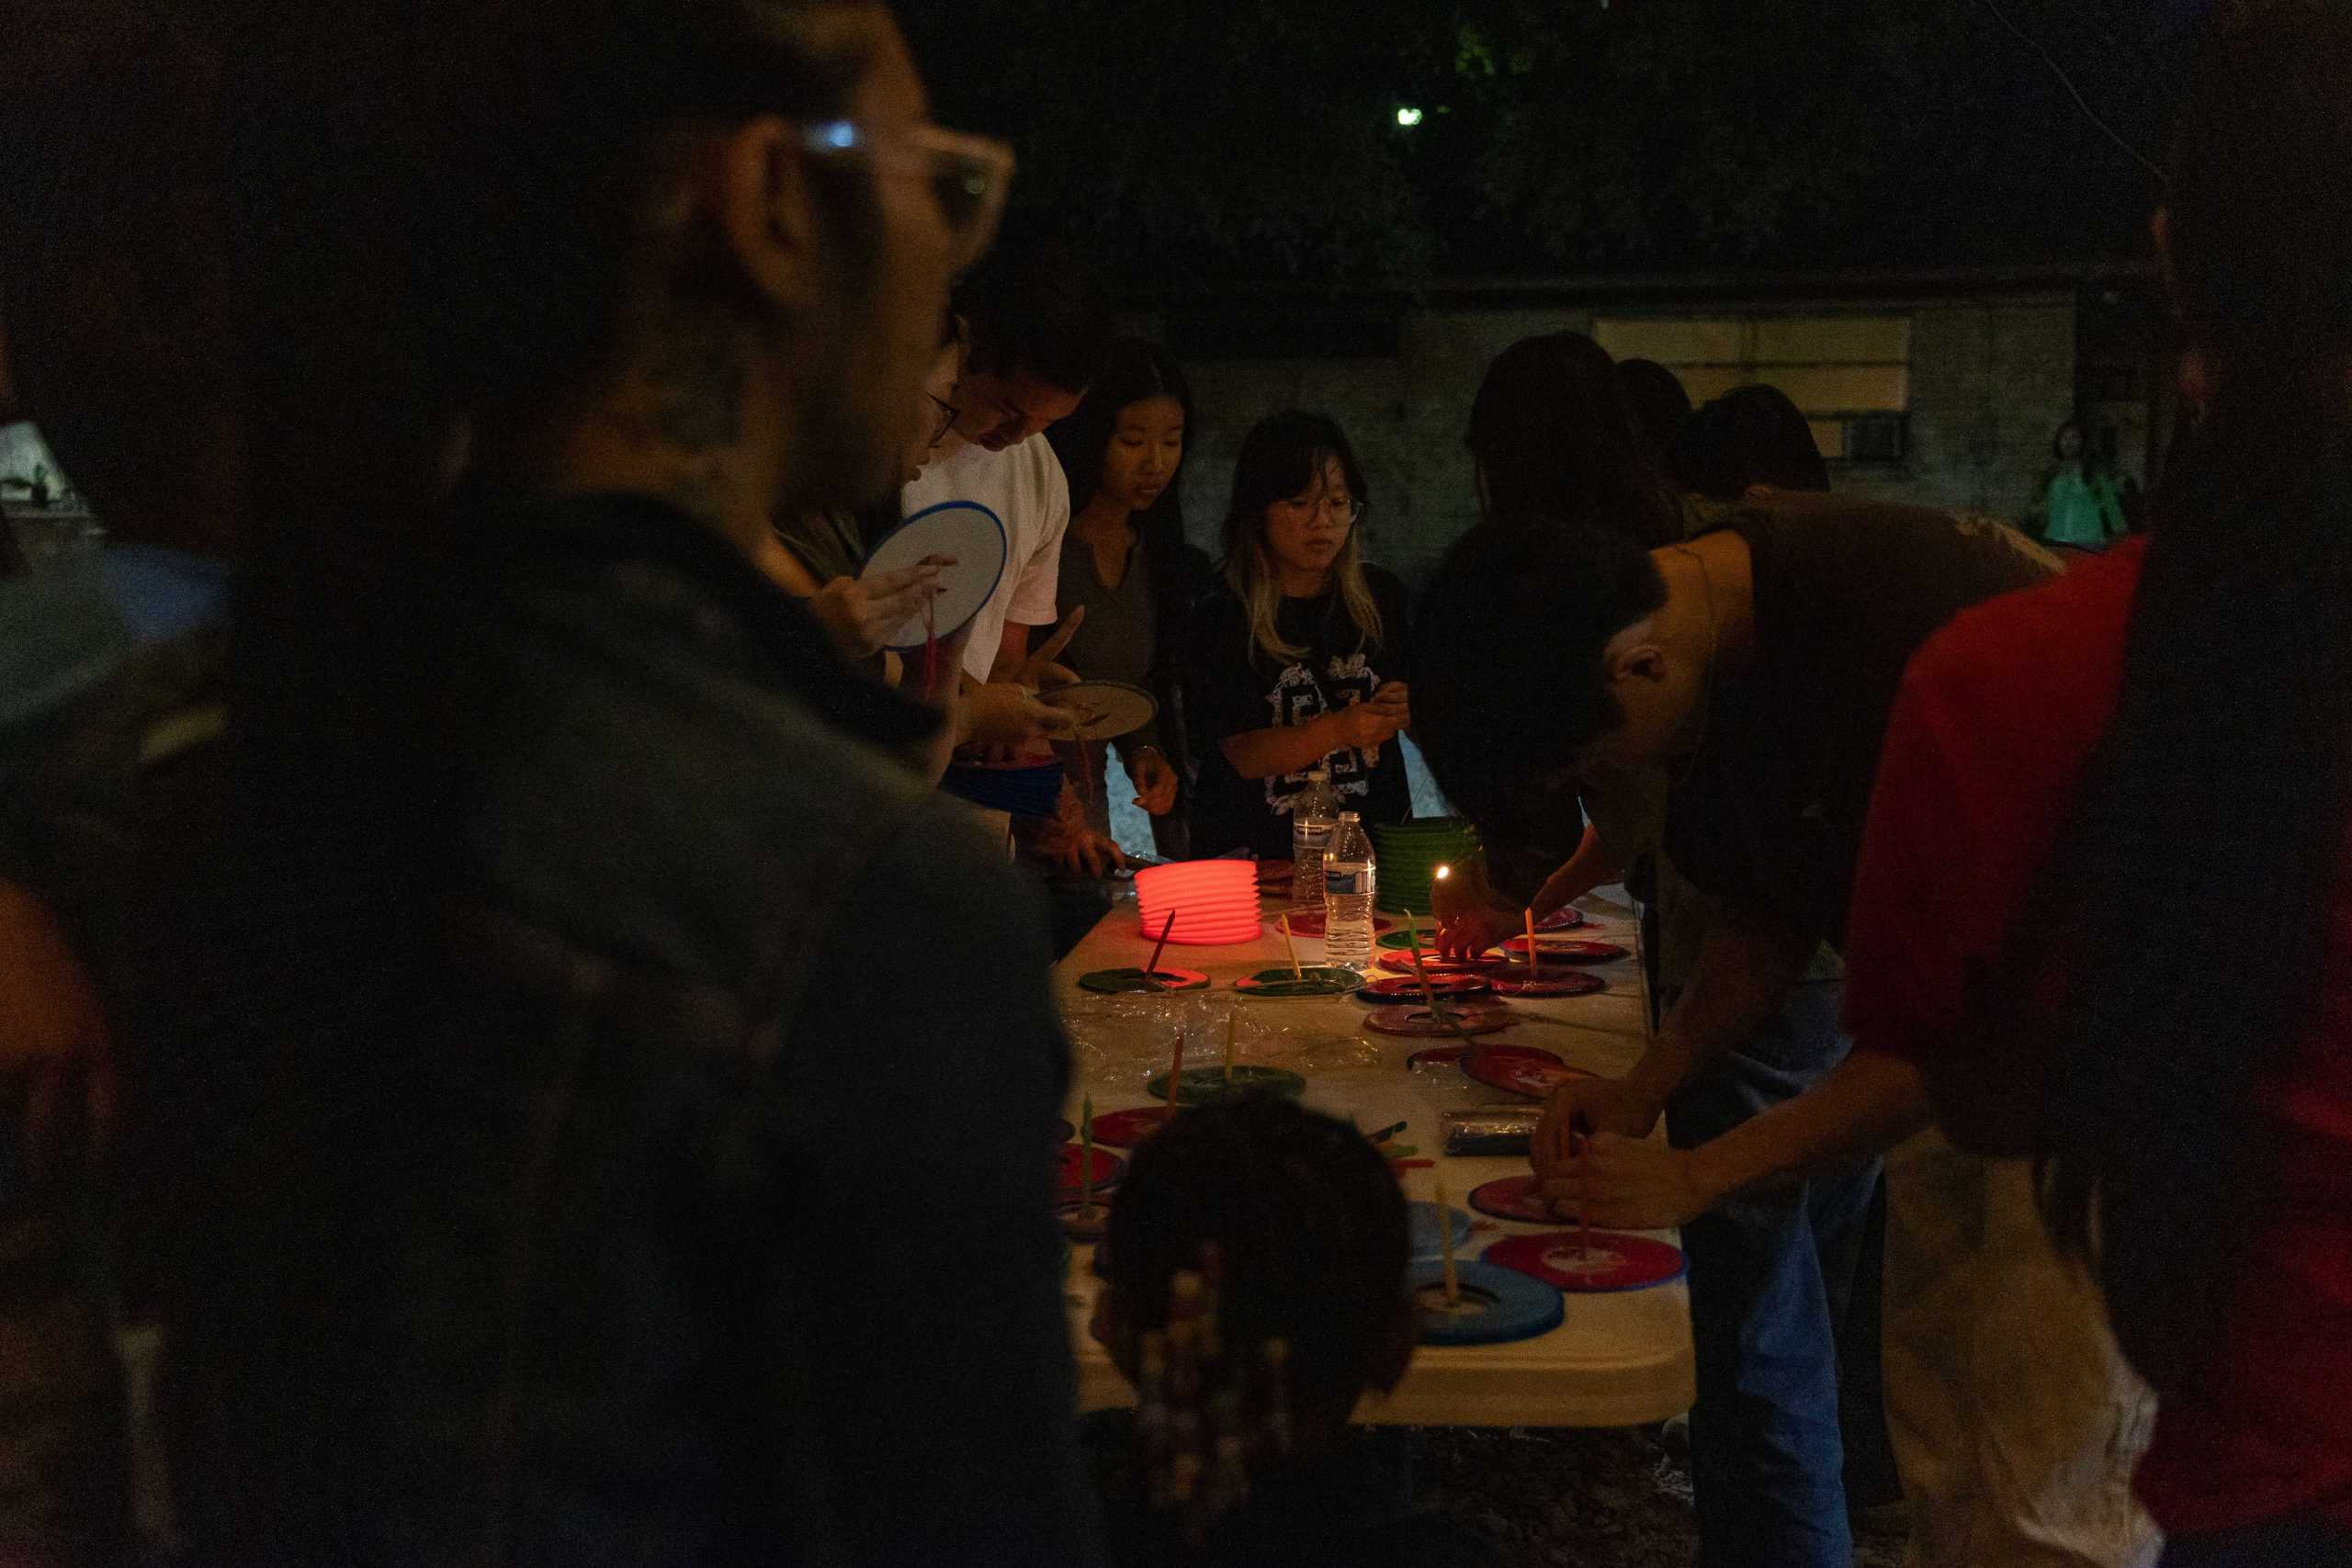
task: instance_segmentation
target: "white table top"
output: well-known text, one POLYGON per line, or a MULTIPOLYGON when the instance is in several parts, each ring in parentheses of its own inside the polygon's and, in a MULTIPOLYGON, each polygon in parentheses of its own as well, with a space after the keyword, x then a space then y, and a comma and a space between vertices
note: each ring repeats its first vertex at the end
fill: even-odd
MULTIPOLYGON (((1189 1017, 1188 1067, 1221 1061, 1227 1012, 1239 1010, 1238 1061, 1285 1067, 1307 1078, 1305 1103, 1372 1130, 1408 1121, 1396 1141, 1438 1162, 1457 1209, 1477 1185, 1527 1170, 1520 1157, 1449 1158, 1442 1151, 1439 1112, 1513 1099, 1465 1078, 1455 1066, 1408 1068, 1413 1052, 1447 1042, 1380 1037, 1361 1025, 1368 1007, 1351 998, 1248 999, 1230 989, 1233 979, 1287 962, 1272 927, 1255 946, 1167 949, 1159 966, 1207 973, 1210 990, 1152 998, 1102 998, 1078 987, 1078 976, 1095 970, 1142 966, 1151 955, 1131 893, 1056 968, 1056 990, 1074 1043, 1074 1087, 1066 1114, 1075 1125, 1083 1098, 1091 1092, 1096 1114, 1151 1103, 1143 1086, 1168 1066, 1177 1024, 1189 1017)), ((1393 1397, 1368 1400, 1358 1418, 1376 1424, 1607 1427, 1661 1420, 1690 1407, 1695 1383, 1686 1285, 1679 1280, 1643 1291, 1567 1295, 1563 1325, 1540 1337, 1500 1346, 1422 1348, 1393 1397)), ((1527 1019, 1488 1040, 1548 1048, 1572 1066, 1613 1074, 1627 1070, 1641 1052, 1639 983, 1632 958, 1596 967, 1610 989, 1589 997, 1511 1002, 1527 1019)), ((1085 1331, 1095 1291, 1089 1247, 1076 1248, 1069 1287, 1083 1408, 1131 1403, 1125 1383, 1085 1331)), ((1570 933, 1634 946, 1630 908, 1621 897, 1595 896, 1578 903, 1591 925, 1570 933)), ((1476 1217, 1480 1226, 1458 1253, 1465 1260, 1505 1235, 1552 1228, 1476 1217)), ((1436 1169, 1408 1169, 1401 1177, 1408 1198, 1432 1199, 1436 1169)), ((1298 939, 1301 963, 1320 962, 1323 943, 1298 939)), ((1282 905, 1267 898, 1269 919, 1282 905)))

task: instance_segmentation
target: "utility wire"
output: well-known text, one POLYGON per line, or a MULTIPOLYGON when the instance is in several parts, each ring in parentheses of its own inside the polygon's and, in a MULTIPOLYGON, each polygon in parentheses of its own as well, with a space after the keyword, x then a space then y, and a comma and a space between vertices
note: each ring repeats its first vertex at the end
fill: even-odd
POLYGON ((2092 108, 2062 65, 2041 43, 2019 28, 1995 0, 1978 0, 2001 27, 2035 52, 2072 97, 2083 115, 2117 147, 2143 167, 2161 184, 2166 181, 2165 173, 2119 133, 2092 108))

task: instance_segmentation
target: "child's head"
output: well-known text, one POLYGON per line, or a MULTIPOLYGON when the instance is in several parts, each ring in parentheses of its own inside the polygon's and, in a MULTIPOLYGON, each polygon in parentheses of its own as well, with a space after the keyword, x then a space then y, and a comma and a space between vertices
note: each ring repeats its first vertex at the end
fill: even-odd
POLYGON ((1200 1268, 1205 1244, 1215 1244, 1222 1275, 1216 1285, 1219 1337, 1233 1349, 1286 1341, 1291 1412, 1299 1427, 1344 1422, 1366 1389, 1386 1392, 1402 1377, 1417 1336, 1418 1318, 1405 1286, 1409 1250, 1408 1208, 1386 1162, 1354 1127, 1278 1098, 1246 1095, 1183 1112, 1137 1149, 1114 1205, 1099 1266, 1106 1282, 1093 1327, 1131 1382, 1136 1381, 1141 1337, 1165 1325, 1173 1276, 1200 1268))

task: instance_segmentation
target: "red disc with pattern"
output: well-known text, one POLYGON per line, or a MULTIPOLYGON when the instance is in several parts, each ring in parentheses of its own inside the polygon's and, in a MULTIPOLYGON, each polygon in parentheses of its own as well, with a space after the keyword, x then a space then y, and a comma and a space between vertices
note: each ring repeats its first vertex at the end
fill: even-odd
MULTIPOLYGON (((1424 988, 1420 978, 1411 976, 1383 976, 1367 982, 1358 991, 1359 997, 1382 1000, 1411 1000, 1424 996, 1424 988)), ((1486 994, 1492 988, 1487 977, 1476 975, 1440 975, 1431 972, 1428 978, 1428 988, 1442 998, 1486 994)))
POLYGON ((1605 1292, 1641 1289, 1675 1280, 1685 1272, 1685 1255, 1670 1244, 1638 1235, 1597 1230, 1589 1234, 1571 1229, 1507 1236, 1490 1245, 1482 1256, 1485 1261, 1515 1269, 1567 1292, 1605 1292))
MULTIPOLYGON (((1471 960, 1441 959, 1424 953, 1420 968, 1432 977, 1469 975, 1490 975, 1510 965, 1510 960, 1499 953, 1493 953, 1471 960)), ((1396 974, 1409 976, 1415 973, 1413 958, 1409 952, 1384 953, 1377 960, 1378 966, 1396 974)))
MULTIPOLYGON (((1544 964, 1595 964, 1611 962, 1629 956, 1631 951, 1616 943, 1569 937, 1547 937, 1539 933, 1538 941, 1544 964)), ((1510 938, 1501 945, 1507 953, 1523 960, 1527 952, 1527 939, 1523 934, 1510 938)))
POLYGON ((1464 1073, 1476 1082, 1532 1099, 1542 1099, 1563 1081, 1594 1076, 1585 1070, 1568 1066, 1548 1053, 1529 1054, 1507 1047, 1482 1047, 1468 1053, 1463 1059, 1464 1073))
POLYGON ((1119 1148, 1132 1148, 1157 1131, 1173 1114, 1166 1106, 1148 1106, 1099 1113, 1093 1119, 1093 1140, 1098 1145, 1119 1148))
POLYGON ((1534 1191, 1535 1177, 1531 1173, 1489 1181, 1470 1191, 1467 1198, 1469 1205, 1479 1213, 1494 1218, 1524 1223, 1555 1224, 1558 1219, 1534 1191))
MULTIPOLYGON (((1057 1198, 1079 1193, 1081 1190, 1081 1161, 1087 1152, 1081 1144, 1074 1142, 1063 1145, 1057 1152, 1054 1188, 1057 1198)), ((1125 1161, 1098 1145, 1092 1152, 1092 1183, 1098 1191, 1116 1182, 1124 1171, 1125 1161)))
MULTIPOLYGON (((1408 1059, 1408 1067, 1431 1066, 1457 1063, 1470 1047, 1458 1043, 1426 1048, 1413 1053, 1408 1059)), ((1542 1048, 1517 1044, 1487 1043, 1480 1045, 1478 1049, 1523 1055, 1542 1061, 1559 1062, 1556 1055, 1542 1048)))
POLYGON ((1489 977, 1489 985, 1496 994, 1510 997, 1542 998, 1569 998, 1597 993, 1607 989, 1606 982, 1600 976, 1586 971, 1567 970, 1557 973, 1543 972, 1538 978, 1531 979, 1524 965, 1515 965, 1510 970, 1498 972, 1489 977))
POLYGON ((1520 1021, 1521 1016, 1501 1003, 1480 1007, 1474 1002, 1448 1009, 1453 1023, 1439 1019, 1424 1007, 1398 1005, 1375 1009, 1365 1016, 1365 1026, 1375 1032, 1410 1038, 1451 1038, 1460 1033, 1480 1034, 1502 1031, 1520 1021))

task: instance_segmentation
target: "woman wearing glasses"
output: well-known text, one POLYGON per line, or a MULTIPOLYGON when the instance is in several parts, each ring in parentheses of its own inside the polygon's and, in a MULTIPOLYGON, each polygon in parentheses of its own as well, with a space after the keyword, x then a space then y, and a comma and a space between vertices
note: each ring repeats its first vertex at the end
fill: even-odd
MULTIPOLYGON (((1047 432, 1069 479, 1074 512, 1061 547, 1057 600, 1063 613, 1083 606, 1086 614, 1067 649, 1065 662, 1084 679, 1120 682, 1150 689, 1161 706, 1155 721, 1114 743, 1140 807, 1151 815, 1156 851, 1164 858, 1185 859, 1190 850, 1180 807, 1184 761, 1176 679, 1182 658, 1182 626, 1190 603, 1210 584, 1208 558, 1184 541, 1177 487, 1193 405, 1180 367, 1163 347, 1135 338, 1114 342, 1080 412, 1047 432)), ((1110 833, 1104 743, 1086 742, 1080 788, 1089 826, 1097 833, 1110 833)))
POLYGON ((1405 666, 1407 601, 1398 579, 1363 562, 1359 530, 1367 498, 1363 473, 1341 430, 1321 415, 1289 411, 1261 421, 1242 442, 1224 529, 1223 586, 1204 601, 1189 631, 1191 716, 1204 743, 1193 816, 1193 852, 1211 856, 1247 847, 1264 858, 1288 858, 1292 807, 1307 786, 1307 770, 1326 765, 1341 805, 1370 823, 1400 821, 1411 815, 1408 784, 1396 737, 1410 723, 1407 687, 1396 676, 1405 666))

